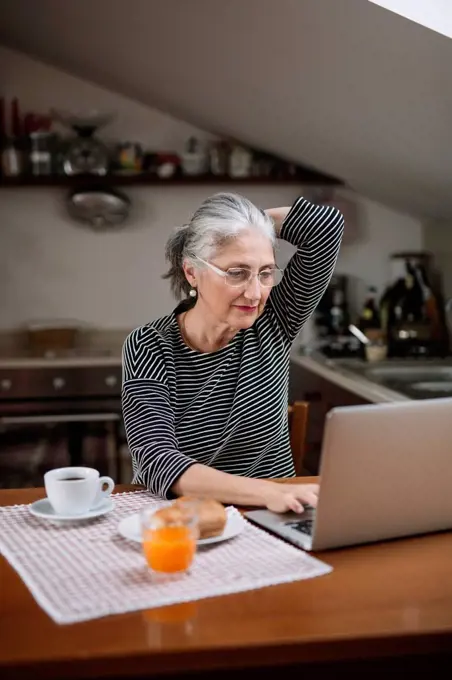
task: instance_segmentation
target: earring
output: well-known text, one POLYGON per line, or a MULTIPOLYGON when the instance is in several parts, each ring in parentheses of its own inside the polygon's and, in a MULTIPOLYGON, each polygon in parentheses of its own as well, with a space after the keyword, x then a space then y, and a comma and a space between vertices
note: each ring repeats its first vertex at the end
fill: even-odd
POLYGON ((189 296, 193 298, 195 298, 197 295, 197 290, 195 288, 191 288, 190 293, 189 291, 189 296))

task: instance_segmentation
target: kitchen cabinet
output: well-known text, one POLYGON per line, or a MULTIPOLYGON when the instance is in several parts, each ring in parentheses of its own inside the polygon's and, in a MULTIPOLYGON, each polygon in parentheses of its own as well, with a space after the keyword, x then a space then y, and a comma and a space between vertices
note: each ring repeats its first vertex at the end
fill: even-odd
POLYGON ((294 362, 291 362, 289 380, 289 403, 299 400, 309 402, 309 413, 304 464, 305 470, 314 475, 318 474, 325 421, 326 415, 333 407, 369 404, 370 402, 362 397, 338 385, 294 362))

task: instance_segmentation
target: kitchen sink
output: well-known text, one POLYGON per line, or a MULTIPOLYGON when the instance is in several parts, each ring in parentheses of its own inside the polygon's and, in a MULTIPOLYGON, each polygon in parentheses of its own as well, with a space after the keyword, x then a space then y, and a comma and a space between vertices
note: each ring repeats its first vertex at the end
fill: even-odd
POLYGON ((382 366, 365 369, 364 374, 371 379, 388 380, 392 381, 413 383, 434 381, 438 382, 445 381, 452 382, 452 366, 440 366, 432 364, 423 366, 382 366))
POLYGON ((437 393, 452 394, 452 381, 427 381, 425 382, 419 382, 411 383, 410 385, 413 390, 430 393, 437 393))
POLYGON ((362 360, 350 359, 339 359, 330 362, 334 365, 360 375, 368 380, 403 394, 413 399, 435 398, 452 396, 452 362, 448 360, 440 360, 428 359, 424 361, 420 360, 399 360, 389 359, 375 365, 362 360))

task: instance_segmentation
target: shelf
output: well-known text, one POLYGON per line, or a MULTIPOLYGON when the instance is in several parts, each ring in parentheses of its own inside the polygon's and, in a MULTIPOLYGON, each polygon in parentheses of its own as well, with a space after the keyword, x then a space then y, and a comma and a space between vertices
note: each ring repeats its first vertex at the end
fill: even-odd
POLYGON ((111 174, 101 177, 93 175, 59 176, 46 176, 0 177, 0 188, 65 187, 74 187, 82 185, 98 186, 103 185, 130 186, 189 186, 216 185, 221 184, 250 186, 269 185, 317 185, 340 186, 344 184, 335 178, 311 171, 301 171, 296 176, 278 177, 255 177, 240 179, 232 178, 225 176, 221 177, 206 175, 194 177, 186 176, 179 176, 166 179, 162 179, 154 175, 144 173, 136 174, 111 174))

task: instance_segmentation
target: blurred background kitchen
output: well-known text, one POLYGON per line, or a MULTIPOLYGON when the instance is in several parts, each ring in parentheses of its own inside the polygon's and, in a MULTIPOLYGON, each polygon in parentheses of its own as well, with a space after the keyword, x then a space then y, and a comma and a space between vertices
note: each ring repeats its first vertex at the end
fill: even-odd
MULTIPOLYGON (((448 65, 449 38, 369 3, 351 0, 348 14, 329 1, 233 2, 135 0, 133 14, 125 0, 15 2, 0 2, 0 155, 0 487, 40 486, 45 470, 65 464, 89 464, 125 483, 132 475, 120 417, 121 345, 130 329, 171 311, 175 304, 165 280, 164 244, 172 228, 185 222, 204 198, 220 190, 240 191, 263 208, 289 204, 299 195, 340 207, 346 219, 344 243, 333 279, 317 311, 294 345, 289 400, 303 399, 311 403, 305 472, 317 473, 325 415, 333 406, 452 395, 448 301, 452 293, 452 214, 450 117, 444 104, 452 79, 448 65)), ((292 253, 287 244, 281 244, 277 258, 283 267, 292 253)))

